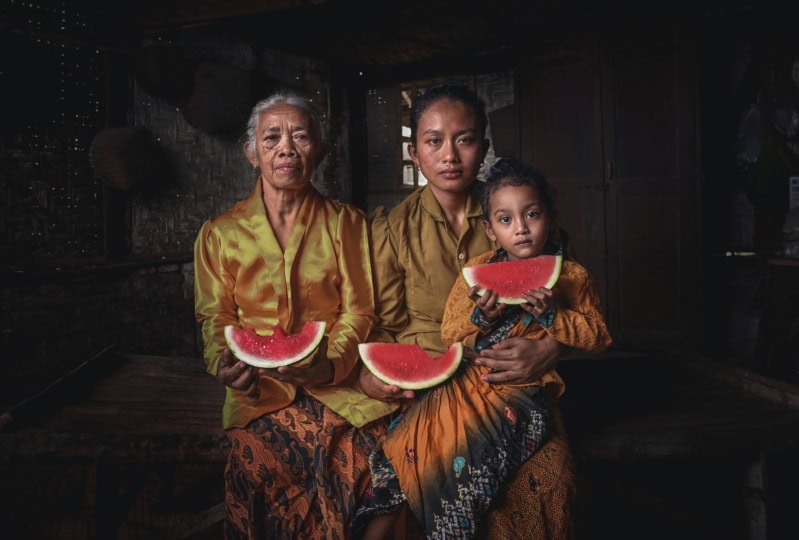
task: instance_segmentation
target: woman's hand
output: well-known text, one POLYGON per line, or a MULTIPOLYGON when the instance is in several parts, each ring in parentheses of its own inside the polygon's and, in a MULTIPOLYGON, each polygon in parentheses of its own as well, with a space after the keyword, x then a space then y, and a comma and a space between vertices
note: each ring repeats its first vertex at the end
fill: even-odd
POLYGON ((305 365, 304 361, 298 366, 284 366, 277 368, 261 370, 261 374, 268 376, 281 382, 292 384, 299 387, 305 387, 316 386, 328 383, 334 378, 334 368, 332 363, 327 357, 327 350, 328 338, 324 337, 321 342, 314 357, 309 364, 305 365))
POLYGON ((497 303, 499 295, 490 289, 485 290, 482 296, 478 295, 479 287, 477 286, 472 286, 468 291, 468 296, 476 305, 481 311, 485 319, 492 321, 499 317, 504 306, 504 304, 497 303))
POLYGON ((254 399, 259 396, 258 378, 260 370, 249 365, 235 357, 229 349, 225 349, 219 359, 216 378, 225 385, 239 391, 249 398, 254 399))
POLYGON ((545 373, 556 366, 557 362, 570 348, 561 344, 548 335, 536 340, 519 337, 508 338, 490 348, 482 350, 475 360, 475 364, 490 368, 492 372, 482 376, 487 382, 497 384, 530 384, 539 378, 545 373))
POLYGON ((399 386, 386 384, 378 378, 364 365, 360 363, 359 384, 362 391, 367 395, 373 398, 386 402, 397 401, 403 399, 413 399, 415 394, 412 390, 402 390, 399 386))

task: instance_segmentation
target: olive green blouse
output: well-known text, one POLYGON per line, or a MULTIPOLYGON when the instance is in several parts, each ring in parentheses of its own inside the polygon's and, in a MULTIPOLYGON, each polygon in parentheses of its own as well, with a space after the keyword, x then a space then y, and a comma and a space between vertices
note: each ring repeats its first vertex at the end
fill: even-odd
POLYGON ((388 212, 382 207, 377 208, 372 217, 370 229, 378 322, 370 337, 370 341, 393 341, 418 344, 431 354, 439 355, 447 349, 441 338, 441 323, 448 294, 461 270, 468 260, 495 247, 485 234, 479 202, 471 195, 467 201, 466 214, 460 237, 455 236, 430 188, 426 186, 415 191, 388 212))

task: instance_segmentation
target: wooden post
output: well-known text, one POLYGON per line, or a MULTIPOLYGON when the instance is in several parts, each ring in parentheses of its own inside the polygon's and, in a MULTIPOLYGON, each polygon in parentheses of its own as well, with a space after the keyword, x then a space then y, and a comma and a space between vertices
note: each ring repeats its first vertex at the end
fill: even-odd
POLYGON ((744 464, 743 493, 747 527, 749 540, 767 540, 767 529, 766 462, 764 453, 760 452, 754 459, 744 464))

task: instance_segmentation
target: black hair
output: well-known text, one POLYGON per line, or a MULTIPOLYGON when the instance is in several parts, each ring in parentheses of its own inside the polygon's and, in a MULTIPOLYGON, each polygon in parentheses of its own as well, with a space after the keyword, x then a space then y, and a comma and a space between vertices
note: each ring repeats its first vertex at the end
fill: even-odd
POLYGON ((470 88, 463 81, 447 81, 428 88, 423 94, 414 97, 410 113, 411 142, 415 145, 419 119, 426 109, 437 102, 446 99, 454 101, 460 101, 473 110, 478 122, 478 135, 481 140, 485 138, 488 122, 485 102, 470 88))
POLYGON ((490 167, 490 171, 482 190, 480 199, 482 212, 485 220, 490 221, 490 197, 499 189, 506 186, 530 186, 536 190, 541 201, 548 213, 554 216, 555 210, 555 194, 544 174, 534 166, 528 165, 514 158, 502 158, 490 167))

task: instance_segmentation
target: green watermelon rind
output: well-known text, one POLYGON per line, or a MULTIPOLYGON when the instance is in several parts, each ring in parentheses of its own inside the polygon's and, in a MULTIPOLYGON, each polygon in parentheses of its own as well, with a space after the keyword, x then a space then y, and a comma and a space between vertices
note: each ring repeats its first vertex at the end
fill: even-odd
MULTIPOLYGON (((562 269, 563 255, 542 255, 549 257, 555 257, 555 265, 551 274, 543 287, 550 289, 555 285, 559 278, 562 269)), ((482 263, 482 264, 466 267, 462 269, 462 274, 467 284, 470 288, 476 285, 480 285, 475 278, 474 273, 477 268, 497 263, 482 263)), ((509 304, 521 304, 527 301, 522 297, 504 297, 502 296, 498 298, 498 303, 509 304)), ((481 288, 477 294, 481 296, 485 293, 485 288, 481 288)))
MULTIPOLYGON (((313 339, 301 350, 295 351, 289 356, 281 358, 271 358, 245 350, 238 342, 236 333, 249 331, 253 330, 234 325, 227 325, 224 330, 225 337, 228 347, 237 358, 254 367, 272 369, 297 363, 311 355, 318 347, 325 334, 326 323, 322 321, 306 321, 299 333, 286 336, 290 337, 303 334, 307 332, 313 332, 313 339)), ((271 340, 274 336, 259 336, 265 340, 271 340)))
POLYGON ((446 352, 437 357, 427 354, 422 348, 417 345, 394 343, 376 343, 362 343, 358 346, 360 355, 364 364, 375 376, 386 384, 395 385, 402 389, 411 390, 417 390, 426 389, 437 385, 449 379, 457 370, 463 357, 463 346, 461 342, 456 342, 449 346, 446 352), (445 362, 449 360, 437 376, 421 380, 411 380, 387 373, 378 362, 378 358, 374 357, 373 350, 386 345, 390 346, 399 345, 398 352, 407 347, 416 347, 431 361, 445 362))

